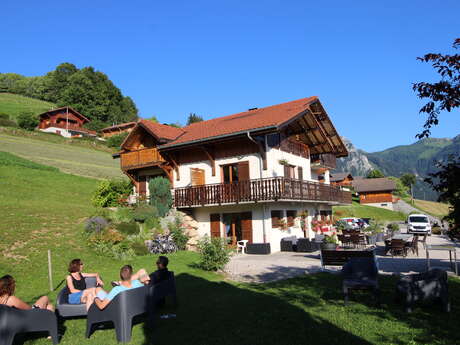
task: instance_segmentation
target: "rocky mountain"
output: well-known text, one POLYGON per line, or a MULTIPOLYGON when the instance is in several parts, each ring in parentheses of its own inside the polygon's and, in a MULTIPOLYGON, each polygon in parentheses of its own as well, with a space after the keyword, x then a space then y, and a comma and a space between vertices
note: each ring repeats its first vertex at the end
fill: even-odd
POLYGON ((430 186, 423 182, 424 178, 430 173, 436 171, 435 162, 440 161, 445 161, 450 154, 460 155, 460 134, 453 139, 445 138, 428 138, 420 140, 410 145, 402 145, 390 148, 383 151, 370 153, 358 149, 348 140, 343 138, 346 145, 350 153, 348 157, 337 160, 337 169, 334 171, 343 172, 350 172, 354 175, 359 176, 366 176, 369 170, 374 169, 379 169, 387 176, 394 176, 399 177, 405 173, 414 173, 417 177, 417 182, 414 188, 414 197, 422 199, 433 200, 437 200, 437 193, 432 190, 430 186))
POLYGON ((370 170, 374 169, 373 165, 369 161, 367 155, 364 151, 358 149, 353 145, 351 141, 346 138, 342 137, 342 139, 349 153, 348 157, 337 159, 337 167, 335 171, 340 172, 349 172, 355 176, 366 176, 370 170))

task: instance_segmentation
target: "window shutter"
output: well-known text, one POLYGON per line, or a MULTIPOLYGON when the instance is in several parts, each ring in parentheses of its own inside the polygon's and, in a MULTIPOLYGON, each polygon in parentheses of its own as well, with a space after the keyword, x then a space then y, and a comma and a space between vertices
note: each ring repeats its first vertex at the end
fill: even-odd
POLYGON ((248 243, 252 243, 253 238, 252 237, 252 212, 246 212, 241 214, 241 221, 242 237, 244 240, 248 240, 248 243))
POLYGON ((221 237, 220 232, 220 214, 210 214, 211 232, 211 237, 221 237))
POLYGON ((284 177, 288 178, 292 177, 290 175, 290 167, 288 165, 284 165, 284 177))
POLYGON ((202 169, 192 168, 191 171, 191 182, 192 186, 204 185, 205 183, 205 171, 202 169))
POLYGON ((299 180, 303 180, 303 168, 299 166, 298 169, 298 178, 299 180))
POLYGON ((250 179, 249 168, 249 162, 247 161, 243 161, 245 162, 239 162, 238 165, 238 180, 241 181, 249 180, 250 179))

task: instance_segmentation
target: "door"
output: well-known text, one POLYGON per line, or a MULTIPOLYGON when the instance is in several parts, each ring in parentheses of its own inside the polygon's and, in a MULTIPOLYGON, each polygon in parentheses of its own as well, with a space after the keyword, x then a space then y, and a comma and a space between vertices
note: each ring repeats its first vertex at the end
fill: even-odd
POLYGON ((220 230, 220 225, 221 223, 220 218, 220 214, 210 214, 211 232, 211 237, 221 237, 220 230))
POLYGON ((206 195, 205 190, 205 173, 204 169, 192 168, 191 169, 191 185, 195 187, 190 190, 191 194, 192 194, 191 197, 197 202, 201 204, 202 204, 206 203, 205 199, 204 199, 206 195))
POLYGON ((225 236, 229 245, 235 246, 238 241, 244 240, 248 240, 248 243, 252 243, 252 212, 246 212, 244 213, 227 213, 223 214, 223 219, 225 236))
POLYGON ((145 196, 147 191, 147 180, 146 176, 139 176, 138 179, 138 192, 140 196, 145 196))
POLYGON ((221 170, 222 182, 224 183, 223 190, 224 197, 224 201, 230 202, 249 199, 250 193, 250 183, 249 162, 247 161, 231 164, 221 166, 221 170))

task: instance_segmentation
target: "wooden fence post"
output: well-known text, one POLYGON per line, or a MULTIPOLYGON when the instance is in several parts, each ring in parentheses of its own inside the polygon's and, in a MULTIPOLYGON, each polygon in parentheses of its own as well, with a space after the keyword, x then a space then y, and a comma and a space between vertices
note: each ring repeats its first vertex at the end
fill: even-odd
POLYGON ((51 257, 51 252, 52 251, 48 250, 48 268, 49 282, 50 290, 52 293, 53 289, 52 274, 51 257))

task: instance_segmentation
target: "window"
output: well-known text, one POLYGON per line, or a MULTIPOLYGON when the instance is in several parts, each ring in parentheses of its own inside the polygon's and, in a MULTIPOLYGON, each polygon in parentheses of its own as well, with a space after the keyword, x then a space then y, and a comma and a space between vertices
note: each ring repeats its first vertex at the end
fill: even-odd
POLYGON ((288 210, 287 212, 286 210, 287 220, 287 226, 289 227, 293 227, 294 225, 295 218, 297 217, 297 211, 293 210, 288 210))
POLYGON ((267 135, 267 146, 270 147, 279 147, 280 143, 280 137, 278 133, 274 134, 271 134, 267 135))
POLYGON ((282 211, 280 210, 272 210, 271 213, 272 224, 272 228, 277 228, 279 227, 279 223, 282 218, 282 211))
POLYGON ((289 165, 285 165, 284 168, 284 177, 288 178, 295 179, 295 166, 289 165))

